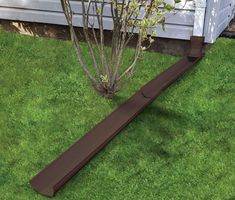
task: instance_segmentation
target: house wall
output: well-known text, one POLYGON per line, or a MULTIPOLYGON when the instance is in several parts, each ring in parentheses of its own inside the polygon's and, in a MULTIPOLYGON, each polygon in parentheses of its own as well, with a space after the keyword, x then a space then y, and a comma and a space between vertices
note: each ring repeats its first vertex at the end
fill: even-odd
POLYGON ((232 19, 234 17, 235 9, 235 0, 207 0, 207 5, 205 22, 204 27, 204 34, 206 38, 206 42, 213 43, 215 42, 217 38, 229 24, 229 23, 232 19))
MULTIPOLYGON (((166 33, 160 27, 156 28, 158 33, 158 37, 188 40, 193 34, 198 33, 198 27, 204 26, 202 33, 205 37, 207 43, 213 43, 220 34, 226 27, 233 16, 235 0, 194 0, 197 2, 195 3, 191 1, 184 6, 184 1, 176 7, 176 14, 167 16, 166 25, 166 33), (206 4, 205 21, 200 22, 201 14, 195 16, 195 11, 200 10, 200 2, 204 1, 206 4)), ((17 20, 21 21, 34 22, 53 24, 66 25, 67 23, 60 4, 60 0, 0 0, 0 19, 17 20)), ((82 27, 81 3, 78 1, 74 1, 71 3, 74 11, 74 26, 82 27)), ((104 20, 104 28, 107 30, 112 30, 112 20, 109 5, 106 5, 104 12, 105 17, 104 20)), ((97 22, 94 16, 94 23, 97 28, 98 26, 97 22)), ((175 1, 173 0, 167 0, 169 4, 175 1)))
MULTIPOLYGON (((60 0, 4 0, 0 0, 0 19, 18 20, 22 21, 35 22, 47 23, 65 25, 67 24, 60 4, 60 0)), ((158 33, 158 37, 172 38, 177 39, 184 39, 188 40, 193 33, 194 18, 195 10, 195 6, 193 2, 188 2, 184 7, 184 1, 179 5, 178 5, 176 10, 176 14, 167 16, 166 25, 166 33, 160 28, 156 28, 158 33)), ((82 10, 81 7, 81 3, 77 1, 72 1, 72 7, 75 13, 74 18, 74 25, 80 27, 82 26, 82 18, 81 14, 82 10)), ((109 5, 105 7, 104 13, 105 17, 104 22, 104 28, 108 30, 112 30, 112 20, 109 5)), ((96 20, 94 17, 94 19, 95 26, 99 27, 96 20)), ((174 0, 166 0, 170 3, 174 3, 174 0)))

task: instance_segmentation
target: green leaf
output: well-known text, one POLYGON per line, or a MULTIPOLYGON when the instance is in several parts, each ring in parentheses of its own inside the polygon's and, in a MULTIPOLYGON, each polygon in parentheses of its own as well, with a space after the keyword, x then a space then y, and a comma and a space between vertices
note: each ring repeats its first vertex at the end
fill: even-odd
POLYGON ((174 0, 175 3, 181 3, 181 0, 174 0))

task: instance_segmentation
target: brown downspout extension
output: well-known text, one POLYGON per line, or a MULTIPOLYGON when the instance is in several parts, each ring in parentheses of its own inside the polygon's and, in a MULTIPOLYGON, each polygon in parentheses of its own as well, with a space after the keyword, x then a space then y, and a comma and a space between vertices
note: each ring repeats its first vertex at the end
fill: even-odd
POLYGON ((183 58, 158 76, 149 82, 106 118, 80 139, 67 150, 32 179, 30 183, 31 185, 38 193, 51 197, 85 165, 103 148, 125 127, 153 101, 165 89, 170 85, 189 69, 203 57, 202 49, 204 42, 204 37, 197 37, 193 36, 191 39, 191 49, 188 55, 183 58))

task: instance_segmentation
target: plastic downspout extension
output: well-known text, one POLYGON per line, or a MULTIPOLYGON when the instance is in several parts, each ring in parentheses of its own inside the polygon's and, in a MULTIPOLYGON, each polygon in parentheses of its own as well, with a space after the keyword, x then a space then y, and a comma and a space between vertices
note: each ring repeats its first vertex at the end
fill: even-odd
POLYGON ((173 65, 168 69, 149 82, 106 118, 98 124, 90 131, 80 139, 61 155, 33 178, 30 182, 31 186, 39 193, 46 196, 51 197, 85 165, 103 148, 125 127, 139 114, 165 89, 170 85, 189 69, 203 57, 202 49, 204 42, 204 38, 192 36, 191 39, 191 48, 189 54, 173 65))

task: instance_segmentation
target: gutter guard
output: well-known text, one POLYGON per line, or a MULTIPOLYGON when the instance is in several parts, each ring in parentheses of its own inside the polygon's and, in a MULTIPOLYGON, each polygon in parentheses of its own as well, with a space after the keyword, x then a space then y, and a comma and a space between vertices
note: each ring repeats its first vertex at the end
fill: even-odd
POLYGON ((145 85, 124 103, 85 135, 74 144, 66 151, 39 173, 30 181, 31 186, 39 193, 46 196, 51 197, 67 182, 84 166, 101 150, 125 127, 139 114, 144 110, 144 108, 154 101, 156 97, 160 95, 161 92, 169 86, 202 58, 203 56, 202 50, 204 42, 204 37, 191 36, 191 49, 188 55, 184 57, 165 71, 145 85))

